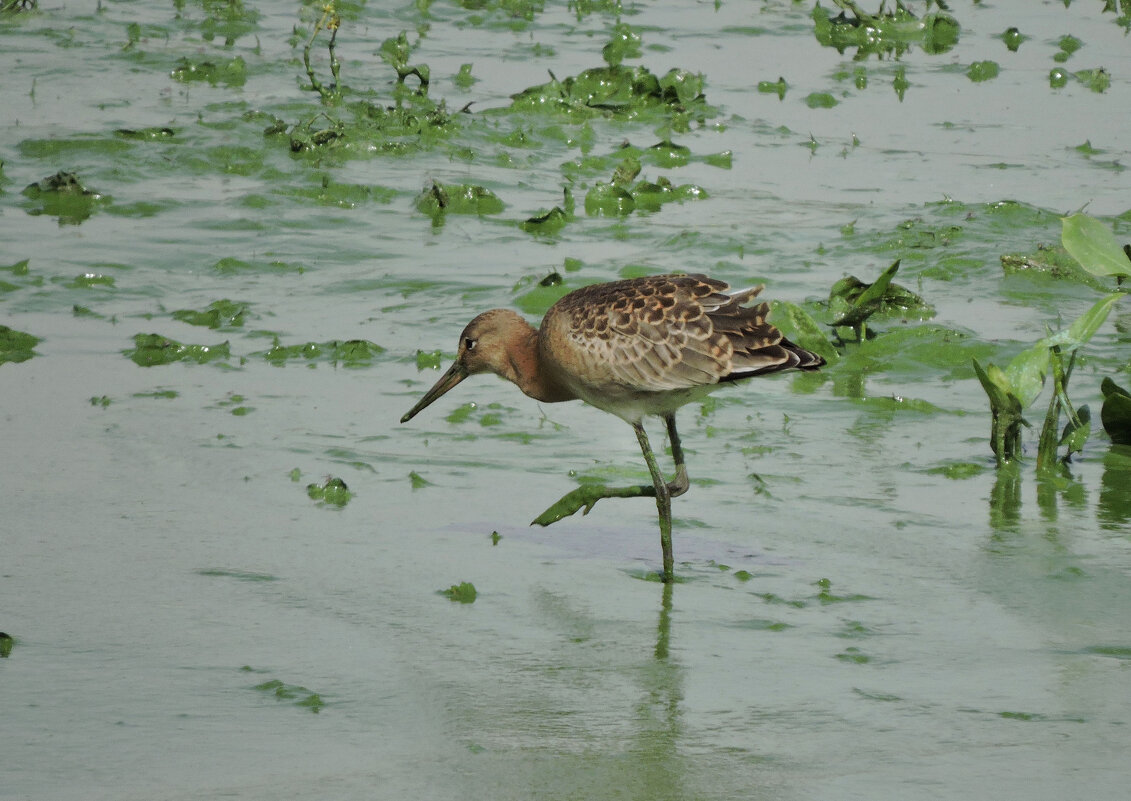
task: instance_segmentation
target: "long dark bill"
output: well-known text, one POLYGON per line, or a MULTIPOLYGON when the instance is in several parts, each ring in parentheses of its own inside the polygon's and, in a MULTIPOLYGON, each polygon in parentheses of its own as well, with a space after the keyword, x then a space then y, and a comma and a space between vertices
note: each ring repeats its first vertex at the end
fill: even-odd
POLYGON ((461 361, 457 360, 426 394, 419 401, 416 405, 401 418, 400 422, 404 423, 410 420, 425 408, 454 387, 468 376, 467 368, 463 365, 461 361))

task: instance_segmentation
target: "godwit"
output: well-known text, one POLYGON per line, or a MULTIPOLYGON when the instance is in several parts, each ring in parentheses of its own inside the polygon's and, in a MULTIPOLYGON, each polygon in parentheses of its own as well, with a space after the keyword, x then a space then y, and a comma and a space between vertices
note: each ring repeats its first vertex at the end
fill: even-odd
POLYGON ((528 396, 544 403, 579 399, 622 418, 633 427, 653 481, 652 486, 621 488, 583 486, 565 496, 534 522, 547 525, 584 507, 586 514, 601 497, 655 496, 659 517, 665 582, 672 581, 671 498, 686 493, 689 483, 675 420, 675 410, 729 382, 790 369, 814 370, 825 364, 823 357, 792 344, 767 320, 768 304, 743 305, 758 295, 763 286, 733 292, 727 283, 700 275, 660 275, 587 286, 565 295, 550 308, 537 330, 511 309, 493 309, 476 316, 462 332, 454 364, 400 421, 405 423, 470 375, 491 372, 513 382, 528 396), (642 422, 644 415, 656 415, 664 419, 677 473, 668 483, 657 464, 642 422))

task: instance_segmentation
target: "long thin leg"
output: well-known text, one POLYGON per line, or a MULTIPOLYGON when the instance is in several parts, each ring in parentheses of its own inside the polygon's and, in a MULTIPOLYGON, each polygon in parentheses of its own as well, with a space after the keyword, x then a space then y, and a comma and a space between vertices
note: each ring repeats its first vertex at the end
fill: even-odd
MULTIPOLYGON (((621 487, 607 487, 600 484, 585 483, 564 496, 535 519, 532 524, 547 526, 579 511, 586 515, 599 500, 607 498, 656 497, 659 504, 656 484, 621 487)), ((684 494, 690 487, 680 440, 676 427, 674 413, 664 416, 677 474, 671 482, 662 482, 669 499, 668 505, 670 522, 670 498, 684 494)), ((654 480, 659 471, 649 445, 647 452, 650 472, 654 480)), ((634 424, 634 431, 639 426, 634 424)), ((641 425, 639 431, 644 431, 641 425)))
POLYGON ((671 497, 677 497, 685 493, 689 487, 689 481, 680 440, 676 427, 675 414, 671 413, 664 417, 676 471, 675 478, 668 485, 671 497))
MULTIPOLYGON (((638 422, 632 424, 636 434, 644 457, 652 476, 659 519, 661 544, 663 556, 663 566, 662 581, 671 582, 674 577, 674 566, 671 536, 671 494, 667 482, 656 461, 643 425, 638 422)), ((670 430, 674 431, 674 419, 670 425, 670 430)))

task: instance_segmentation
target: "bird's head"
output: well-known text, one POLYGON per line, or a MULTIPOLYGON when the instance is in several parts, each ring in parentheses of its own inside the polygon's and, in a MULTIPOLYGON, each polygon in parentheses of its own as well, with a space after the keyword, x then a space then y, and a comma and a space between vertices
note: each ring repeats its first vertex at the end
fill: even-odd
POLYGON ((460 336, 456 357, 452 365, 410 411, 401 418, 402 423, 406 422, 469 376, 489 372, 514 380, 514 370, 509 357, 512 341, 517 337, 527 335, 533 330, 529 324, 515 312, 505 309, 493 309, 477 316, 466 326, 460 336))

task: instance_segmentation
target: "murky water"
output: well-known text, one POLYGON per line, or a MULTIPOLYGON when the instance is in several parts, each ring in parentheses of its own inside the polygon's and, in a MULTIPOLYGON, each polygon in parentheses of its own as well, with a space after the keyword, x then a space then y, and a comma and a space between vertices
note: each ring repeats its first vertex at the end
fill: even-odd
MULTIPOLYGON (((1116 797, 1125 790, 1131 716, 1131 454, 1097 431, 1064 477, 1037 479, 1031 457, 1017 470, 993 468, 987 400, 970 367, 971 357, 1001 363, 1102 296, 1082 283, 1003 273, 998 257, 1058 241, 1061 214, 1086 206, 1131 240, 1127 137, 1131 60, 1125 29, 1097 3, 951 3, 962 37, 948 53, 861 58, 817 45, 807 6, 790 2, 627 5, 621 18, 642 37, 633 65, 703 73, 708 112, 681 119, 507 113, 511 94, 597 66, 616 19, 605 4, 345 4, 337 44, 347 105, 323 106, 307 85, 301 50, 320 12, 282 3, 68 4, 0 17, 0 324, 40 338, 30 359, 0 363, 0 628, 16 639, 0 670, 2 798, 1013 798, 1116 797), (440 348, 446 365, 462 325, 482 308, 511 305, 535 318, 565 288, 627 274, 695 269, 811 308, 846 273, 870 280, 900 257, 899 281, 935 307, 933 319, 878 322, 881 334, 820 376, 780 377, 726 390, 680 414, 693 489, 675 502, 676 586, 646 580, 660 562, 652 502, 603 500, 591 513, 539 530, 525 524, 586 475, 633 483, 647 476, 629 428, 581 404, 539 405, 494 378, 470 381, 405 427, 396 422, 437 375, 415 355, 440 348), (376 138, 292 154, 287 131, 309 120, 325 130, 360 99, 392 106, 395 74, 377 50, 403 29, 449 113, 471 105, 438 139, 403 136, 399 154, 376 138), (702 186, 709 197, 618 217, 585 215, 584 193, 615 170, 623 141, 644 149, 668 138, 691 150, 686 165, 643 159, 641 178, 702 186), (483 185, 506 204, 500 214, 426 216, 415 204, 430 182, 483 185), (20 192, 63 169, 106 197, 61 210, 20 192), (577 215, 557 233, 531 234, 518 224, 561 204, 571 177, 577 215), (200 347, 185 361, 141 367, 173 346, 136 352, 138 334, 200 347), (354 495, 340 510, 307 497, 328 475, 343 478, 354 495), (1048 85, 1055 67, 1074 73, 1103 66, 1112 83, 1100 94, 1073 76, 1062 89, 1048 85), (354 364, 331 344, 358 338, 384 348, 354 364), (464 581, 476 585, 475 603, 457 604, 437 592, 464 581), (208 329, 190 316, 223 299, 235 304, 208 329), (966 68, 989 59, 1001 65, 997 79, 974 83, 966 68), (998 36, 1013 25, 1029 38, 1012 54, 998 36), (1083 43, 1062 63, 1054 59, 1066 34, 1083 43), (567 287, 539 291, 537 281, 556 269, 567 287), (810 108, 809 94, 828 93, 836 107, 810 108), (785 99, 756 87, 784 77, 785 99), (462 88, 453 79, 467 62, 476 82, 462 88)), ((1131 308, 1124 302, 1086 348, 1069 390, 1098 419, 1101 377, 1128 384, 1131 308)), ((317 76, 329 82, 324 31, 311 50, 317 76)), ((1048 390, 1028 416, 1039 427, 1048 390)))

